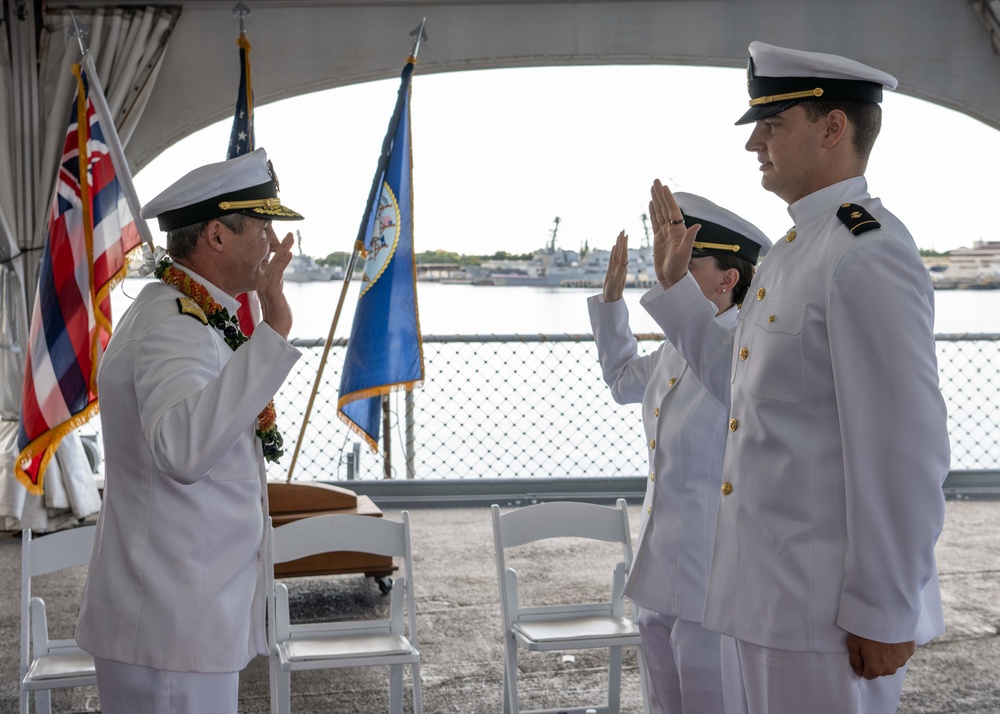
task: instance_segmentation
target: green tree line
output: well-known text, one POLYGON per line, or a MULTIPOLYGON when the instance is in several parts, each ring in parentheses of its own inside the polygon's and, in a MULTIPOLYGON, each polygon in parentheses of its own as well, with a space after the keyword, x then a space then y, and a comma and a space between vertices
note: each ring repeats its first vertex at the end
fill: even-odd
MULTIPOLYGON (((439 264, 472 265, 480 265, 483 261, 496 260, 529 260, 533 257, 533 253, 517 254, 501 250, 489 255, 466 255, 451 251, 437 250, 418 252, 415 256, 417 265, 430 263, 439 264)), ((350 258, 350 253, 340 251, 329 254, 325 257, 315 259, 318 264, 325 266, 345 267, 350 258)), ((363 261, 359 260, 357 264, 361 265, 363 261)))

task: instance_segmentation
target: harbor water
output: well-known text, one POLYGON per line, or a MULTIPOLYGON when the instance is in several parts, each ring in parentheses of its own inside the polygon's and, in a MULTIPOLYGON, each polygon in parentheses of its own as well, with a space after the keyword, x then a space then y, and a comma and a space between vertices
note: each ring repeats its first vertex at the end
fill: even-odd
MULTIPOLYGON (((424 343, 426 380, 415 394, 416 478, 470 479, 496 477, 638 475, 645 470, 639 405, 615 405, 601 380, 594 344, 512 341, 483 344, 470 340, 459 345, 424 343)), ((586 301, 594 289, 484 286, 421 282, 417 287, 421 328, 423 335, 590 335, 586 301)), ((953 470, 994 469, 1000 462, 1000 441, 990 405, 999 397, 1000 385, 991 366, 995 342, 938 341, 943 390, 949 402, 953 470)), ((343 353, 339 347, 330 352, 295 474, 295 479, 339 480, 347 477, 347 462, 353 452, 355 478, 382 479, 382 457, 354 446, 357 439, 336 417, 337 388, 343 353)), ((1000 290, 937 291, 936 335, 1000 334, 1000 290)), ((342 282, 286 283, 286 292, 295 317, 292 338, 319 342, 327 337, 342 282)), ((275 401, 285 419, 286 453, 293 449, 323 348, 303 348, 304 356, 275 401)), ((393 477, 405 478, 403 397, 393 394, 393 477)), ((659 333, 659 328, 639 305, 644 289, 626 289, 633 333, 659 333)), ((113 316, 118 319, 147 280, 127 280, 113 294, 113 316)), ((350 284, 335 339, 349 336, 359 285, 350 284)), ((268 469, 270 478, 284 478, 288 458, 268 469)), ((640 342, 642 352, 656 348, 655 341, 640 342)), ((87 426, 99 431, 99 419, 87 426)))
MULTIPOLYGON (((592 289, 483 286, 421 282, 417 285, 421 332, 426 335, 473 334, 578 334, 591 333, 585 299, 599 291, 592 289)), ((935 334, 1000 333, 1000 290, 940 290, 935 293, 936 307, 935 334)), ((286 283, 285 290, 294 314, 293 338, 326 338, 342 286, 340 281, 324 282, 286 283)), ((655 323, 638 304, 644 289, 626 289, 625 299, 629 307, 633 332, 660 332, 655 323)), ((127 279, 112 294, 113 319, 117 320, 148 279, 127 279)), ((351 283, 335 337, 348 337, 357 300, 359 283, 351 283)))

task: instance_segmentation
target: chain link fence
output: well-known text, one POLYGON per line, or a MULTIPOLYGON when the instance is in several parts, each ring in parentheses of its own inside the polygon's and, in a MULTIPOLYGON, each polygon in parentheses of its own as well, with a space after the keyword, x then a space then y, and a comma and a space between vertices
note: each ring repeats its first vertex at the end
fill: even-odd
POLYGON ((997 369, 1000 352, 1000 335, 994 334, 936 335, 936 342, 941 388, 945 397, 949 416, 949 431, 952 453, 952 471, 979 470, 1000 470, 1000 425, 997 408, 1000 403, 1000 374, 997 369))
MULTIPOLYGON (((335 414, 345 339, 339 339, 331 346, 293 473, 295 480, 329 480, 397 478, 435 479, 600 477, 644 475, 646 452, 639 405, 615 405, 602 378, 592 335, 469 335, 461 336, 424 336, 425 382, 421 389, 390 395, 388 475, 382 454, 373 454, 335 414)), ((937 346, 941 385, 948 407, 953 470, 1000 470, 1000 427, 995 416, 1000 382, 995 365, 999 363, 1000 335, 938 335, 937 346)), ((270 479, 285 479, 323 353, 324 340, 295 340, 304 355, 275 400, 286 441, 286 455, 281 464, 268 464, 270 479)), ((661 335, 637 335, 641 355, 657 349, 661 335)))

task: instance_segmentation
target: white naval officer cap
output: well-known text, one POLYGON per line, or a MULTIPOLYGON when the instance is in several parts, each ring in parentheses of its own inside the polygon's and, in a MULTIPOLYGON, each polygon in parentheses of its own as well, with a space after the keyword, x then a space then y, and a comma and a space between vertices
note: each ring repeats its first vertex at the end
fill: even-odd
POLYGON ((710 255, 729 255, 747 260, 752 265, 756 265, 759 257, 765 255, 773 244, 766 235, 750 222, 704 198, 694 194, 674 191, 673 195, 683 214, 686 227, 701 223, 701 228, 693 244, 692 257, 704 257, 710 255))
POLYGON ((267 220, 301 220, 304 216, 282 205, 277 196, 279 188, 276 176, 264 149, 260 148, 239 157, 197 168, 182 177, 145 205, 139 213, 143 219, 157 218, 161 230, 168 231, 234 213, 239 213, 267 220))
POLYGON ((746 124, 782 112, 803 101, 819 99, 826 100, 848 100, 879 103, 882 99, 883 88, 894 90, 898 84, 896 78, 885 72, 842 56, 791 49, 754 41, 749 46, 747 73, 750 108, 735 124, 746 124))

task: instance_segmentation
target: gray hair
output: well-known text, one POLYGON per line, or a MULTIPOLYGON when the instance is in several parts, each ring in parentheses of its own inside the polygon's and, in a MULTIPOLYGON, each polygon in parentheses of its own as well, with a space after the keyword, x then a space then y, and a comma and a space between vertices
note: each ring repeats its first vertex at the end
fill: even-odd
POLYGON ((167 251, 172 257, 182 259, 188 258, 193 252, 202 233, 211 220, 217 220, 235 233, 242 233, 245 228, 247 216, 239 213, 230 213, 208 220, 175 229, 167 232, 167 251))

